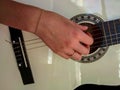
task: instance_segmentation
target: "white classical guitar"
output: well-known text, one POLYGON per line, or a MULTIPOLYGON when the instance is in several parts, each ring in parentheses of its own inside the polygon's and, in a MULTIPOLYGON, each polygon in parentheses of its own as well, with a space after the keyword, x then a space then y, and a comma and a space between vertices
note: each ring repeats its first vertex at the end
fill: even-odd
MULTIPOLYGON (((6 75, 7 77, 9 76, 8 80, 2 79, 1 80, 1 84, 4 84, 9 80, 13 81, 11 82, 9 87, 13 88, 13 90, 15 90, 14 87, 18 85, 18 87, 27 88, 30 90, 31 87, 33 88, 31 90, 38 90, 39 88, 43 88, 46 90, 55 90, 53 85, 56 84, 56 88, 61 87, 66 87, 63 85, 59 85, 61 84, 55 82, 57 81, 66 83, 70 83, 69 84, 67 88, 70 89, 74 82, 75 78, 77 73, 78 75, 78 71, 76 71, 76 63, 78 63, 78 62, 61 60, 62 58, 58 56, 55 56, 45 44, 36 36, 32 34, 26 32, 22 32, 13 28, 2 25, 0 25, 2 30, 6 29, 8 30, 4 30, 9 34, 9 37, 5 38, 3 42, 5 42, 9 48, 10 49, 6 49, 6 56, 7 57, 8 54, 8 63, 6 58, 4 58, 2 59, 5 59, 4 66, 1 67, 5 68, 6 66, 10 68, 8 68, 3 71, 5 72, 10 71, 9 74, 11 75, 6 75), (66 67, 61 67, 62 65, 66 65, 66 67), (24 87, 25 84, 25 86, 27 85, 29 87, 24 87), (7 50, 12 50, 8 52, 7 51, 7 50), (57 64, 59 66, 56 66, 56 62, 57 64), (69 68, 71 68, 72 67, 71 71, 69 68)), ((79 24, 83 24, 89 26, 88 33, 89 31, 92 35, 94 39, 94 43, 91 47, 91 53, 87 56, 83 56, 82 60, 80 62, 85 63, 93 62, 100 59, 105 53, 108 49, 108 46, 118 44, 120 43, 120 38, 119 40, 120 34, 120 20, 118 19, 104 22, 101 18, 95 15, 91 14, 80 14, 71 18, 71 20, 79 24)), ((7 78, 4 75, 2 77, 7 78)), ((3 32, 4 37, 6 37, 4 34, 3 32)))
MULTIPOLYGON (((100 57, 101 56, 97 57, 96 58, 96 54, 103 55, 104 55, 108 48, 108 46, 118 44, 120 43, 119 36, 120 38, 120 20, 118 19, 109 21, 105 21, 105 22, 99 17, 95 15, 91 14, 81 14, 74 16, 71 20, 79 24, 87 25, 89 28, 87 32, 91 33, 92 37, 94 38, 94 42, 92 46, 91 45, 91 49, 90 54, 92 55, 87 56, 83 56, 83 59, 78 62, 86 63, 91 62, 92 62, 99 59, 100 57)), ((9 27, 11 38, 11 40, 14 52, 16 57, 16 62, 17 60, 18 67, 21 73, 24 85, 25 84, 34 83, 34 82, 28 58, 27 53, 25 46, 24 39, 21 31, 14 28, 9 27)))

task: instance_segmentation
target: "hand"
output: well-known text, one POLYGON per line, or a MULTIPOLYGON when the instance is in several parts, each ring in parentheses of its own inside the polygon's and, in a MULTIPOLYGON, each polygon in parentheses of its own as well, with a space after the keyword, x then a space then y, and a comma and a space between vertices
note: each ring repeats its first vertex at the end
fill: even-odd
POLYGON ((89 53, 90 47, 90 46, 93 42, 93 41, 92 37, 85 33, 83 32, 88 29, 87 28, 86 26, 82 26, 77 24, 66 18, 56 13, 49 11, 43 11, 41 15, 40 21, 39 22, 38 27, 35 33, 38 36, 44 41, 49 48, 57 54, 63 57, 64 58, 68 59, 71 58, 75 60, 80 60, 83 54, 84 55, 85 55, 89 53))

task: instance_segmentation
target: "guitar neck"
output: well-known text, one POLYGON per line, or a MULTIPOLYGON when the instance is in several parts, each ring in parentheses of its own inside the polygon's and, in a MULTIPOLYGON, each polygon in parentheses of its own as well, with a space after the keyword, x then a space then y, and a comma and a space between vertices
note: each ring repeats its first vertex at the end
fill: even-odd
POLYGON ((115 19, 117 20, 113 20, 99 23, 94 25, 95 28, 96 26, 96 30, 94 32, 93 30, 93 35, 95 42, 96 45, 100 47, 104 47, 112 45, 119 44, 120 42, 120 19, 115 19))

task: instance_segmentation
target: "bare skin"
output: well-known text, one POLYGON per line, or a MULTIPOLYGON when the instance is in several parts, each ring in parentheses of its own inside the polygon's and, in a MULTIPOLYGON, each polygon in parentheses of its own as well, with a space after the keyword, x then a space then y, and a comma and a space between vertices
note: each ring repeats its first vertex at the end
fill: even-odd
POLYGON ((89 35, 83 32, 88 29, 87 28, 86 26, 79 25, 64 17, 54 12, 49 11, 38 8, 31 6, 14 2, 13 1, 5 0, 1 0, 2 3, 0 5, 0 23, 7 25, 23 30, 30 32, 35 34, 43 40, 49 48, 57 54, 64 58, 68 59, 71 58, 75 60, 80 60, 82 57, 82 55, 85 55, 89 53, 90 49, 90 44, 91 46, 93 42, 93 38, 89 35), (20 15, 21 9, 24 14, 25 15, 21 14, 20 15), (9 15, 6 15, 6 13, 9 13, 9 15), (86 45, 84 45, 80 43, 84 43, 86 45), (1 12, 4 10, 5 10, 5 12, 1 12), (18 17, 19 18, 14 18, 14 17, 18 17), (33 15, 30 14, 32 13, 33 15), (17 21, 19 20, 20 22, 17 21), (12 9, 11 7, 12 5, 12 9), (9 7, 6 7, 7 6, 9 7))

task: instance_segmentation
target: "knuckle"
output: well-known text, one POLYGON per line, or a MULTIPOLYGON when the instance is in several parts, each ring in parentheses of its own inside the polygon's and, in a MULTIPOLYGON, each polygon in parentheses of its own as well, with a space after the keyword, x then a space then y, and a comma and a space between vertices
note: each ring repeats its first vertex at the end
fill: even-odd
POLYGON ((73 34, 72 32, 73 36, 73 39, 79 39, 81 35, 79 31, 78 30, 74 30, 73 34))
POLYGON ((67 47, 65 48, 73 48, 76 42, 75 39, 71 39, 67 45, 66 44, 67 47))
POLYGON ((65 59, 69 59, 70 57, 61 52, 60 53, 59 51, 55 53, 57 54, 65 59))

